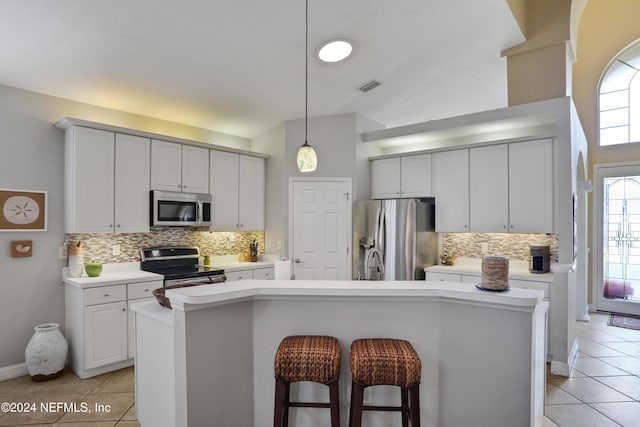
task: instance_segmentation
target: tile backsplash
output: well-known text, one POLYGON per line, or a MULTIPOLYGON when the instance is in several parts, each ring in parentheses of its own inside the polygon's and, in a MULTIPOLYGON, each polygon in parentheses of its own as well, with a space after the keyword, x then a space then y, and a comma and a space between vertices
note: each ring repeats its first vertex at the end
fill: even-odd
POLYGON ((487 243, 487 255, 494 255, 507 256, 512 259, 517 260, 529 260, 529 246, 542 246, 546 245, 550 246, 550 262, 558 262, 558 236, 555 234, 522 234, 500 233, 443 233, 442 238, 442 253, 452 256, 482 258, 482 244, 487 243))
POLYGON ((258 244, 258 254, 264 254, 264 231, 238 232, 221 232, 201 231, 192 229, 175 227, 169 227, 160 229, 154 229, 147 233, 107 233, 67 234, 65 243, 67 247, 72 242, 82 241, 84 260, 95 260, 104 263, 115 263, 140 261, 140 248, 164 246, 198 246, 202 254, 215 255, 232 255, 246 252, 250 242, 255 239, 258 244), (113 255, 113 245, 120 245, 120 255, 113 255))

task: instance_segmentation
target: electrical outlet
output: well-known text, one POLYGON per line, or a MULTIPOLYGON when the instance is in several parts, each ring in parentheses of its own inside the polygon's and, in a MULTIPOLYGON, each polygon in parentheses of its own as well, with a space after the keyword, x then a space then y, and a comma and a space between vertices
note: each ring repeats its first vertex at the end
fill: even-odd
POLYGON ((66 259, 68 255, 67 251, 67 247, 63 246, 60 246, 58 249, 58 258, 61 259, 66 259))
POLYGON ((121 249, 120 245, 112 245, 112 255, 117 256, 121 254, 121 249))
POLYGON ((488 244, 487 242, 483 242, 482 244, 481 242, 481 252, 483 255, 488 253, 488 244))
POLYGON ((278 250, 282 249, 282 242, 281 240, 277 240, 276 245, 278 250))

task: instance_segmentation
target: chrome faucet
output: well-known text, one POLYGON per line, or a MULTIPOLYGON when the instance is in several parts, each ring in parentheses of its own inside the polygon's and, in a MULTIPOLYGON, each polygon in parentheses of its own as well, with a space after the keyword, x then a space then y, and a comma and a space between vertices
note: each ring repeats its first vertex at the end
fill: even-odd
POLYGON ((365 270, 365 280, 371 280, 371 276, 370 272, 371 264, 370 266, 371 261, 375 261, 376 275, 377 275, 376 280, 381 280, 384 275, 384 264, 381 252, 375 247, 371 247, 373 248, 368 249, 365 256, 364 268, 365 270), (377 258, 377 260, 374 259, 377 258))

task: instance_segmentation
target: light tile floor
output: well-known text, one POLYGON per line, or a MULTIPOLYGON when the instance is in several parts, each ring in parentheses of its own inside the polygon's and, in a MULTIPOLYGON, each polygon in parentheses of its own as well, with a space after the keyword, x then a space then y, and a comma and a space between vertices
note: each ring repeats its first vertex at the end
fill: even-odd
POLYGON ((546 403, 545 411, 546 417, 544 426, 575 427, 603 427, 616 426, 635 427, 640 426, 640 331, 607 326, 609 314, 591 313, 591 322, 576 322, 576 333, 579 344, 579 352, 569 378, 547 374, 546 403))
POLYGON ((0 382, 0 402, 8 402, 16 404, 13 409, 20 412, 0 412, 0 426, 75 427, 140 427, 135 415, 134 394, 135 385, 133 368, 126 368, 118 371, 83 380, 79 379, 72 371, 66 369, 61 377, 47 382, 32 382, 29 376, 25 376, 0 382))
MULTIPOLYGON (((544 427, 585 427, 616 426, 635 427, 640 426, 640 331, 607 326, 608 314, 592 313, 590 323, 576 322, 576 331, 579 344, 579 353, 569 379, 548 373, 544 427)), ((66 371, 60 378, 47 382, 35 383, 27 376, 0 382, 0 402, 35 403, 37 411, 27 413, 5 413, 0 411, 0 426, 77 427, 140 427, 135 415, 134 394, 134 374, 133 367, 81 381, 70 371, 66 371), (55 409, 48 412, 40 410, 40 402, 76 404, 79 410, 84 403, 93 412, 87 413, 59 410, 55 409), (110 411, 98 412, 94 410, 96 404, 109 405, 110 411)))

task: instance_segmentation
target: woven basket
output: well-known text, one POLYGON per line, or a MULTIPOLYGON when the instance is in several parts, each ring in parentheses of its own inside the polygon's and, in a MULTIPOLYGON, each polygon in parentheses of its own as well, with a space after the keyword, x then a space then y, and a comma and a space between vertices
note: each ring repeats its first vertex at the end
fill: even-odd
POLYGON ((483 256, 482 261, 482 279, 481 286, 486 289, 493 290, 503 290, 508 289, 509 285, 508 281, 509 259, 508 257, 498 256, 483 256))

